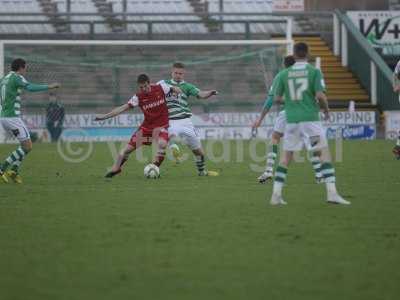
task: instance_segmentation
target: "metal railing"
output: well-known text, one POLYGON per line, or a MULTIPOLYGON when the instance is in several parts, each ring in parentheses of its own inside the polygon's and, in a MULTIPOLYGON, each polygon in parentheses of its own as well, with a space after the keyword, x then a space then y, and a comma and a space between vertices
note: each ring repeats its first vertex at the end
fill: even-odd
MULTIPOLYGON (((101 24, 105 25, 110 24, 106 21, 74 21, 62 22, 40 21, 0 21, 0 27, 2 24, 7 25, 15 24, 13 25, 24 24, 49 24, 53 25, 57 24, 67 24, 71 25, 75 24, 86 25, 88 26, 88 30, 87 34, 93 39, 97 34, 95 29, 97 25, 101 24)), ((124 24, 146 25, 146 33, 144 33, 148 39, 153 39, 153 29, 154 25, 159 24, 204 24, 204 21, 198 20, 148 20, 138 21, 124 21, 124 24)), ((212 20, 213 24, 220 26, 227 24, 242 24, 244 28, 245 39, 251 39, 252 35, 251 26, 253 24, 262 24, 281 23, 285 23, 278 20, 212 20)), ((62 36, 63 33, 57 33, 57 36, 62 36)), ((71 34, 70 32, 66 32, 66 34, 71 34)))
MULTIPOLYGON (((113 21, 107 20, 78 20, 70 21, 70 17, 83 17, 98 16, 98 13, 63 13, 47 14, 46 16, 50 18, 49 20, 34 20, 33 17, 44 16, 42 13, 0 13, 0 25, 27 25, 32 24, 51 25, 55 26, 60 25, 88 25, 88 32, 82 34, 88 34, 90 38, 94 38, 96 34, 96 25, 121 25, 126 27, 129 24, 142 25, 146 25, 146 32, 143 33, 147 39, 153 39, 153 31, 154 25, 167 24, 165 25, 180 24, 191 25, 189 24, 203 25, 206 23, 212 24, 218 28, 222 29, 224 24, 239 24, 243 25, 244 31, 244 35, 246 39, 251 39, 252 33, 251 25, 258 24, 288 24, 291 30, 293 22, 291 17, 283 16, 267 19, 264 17, 272 16, 272 14, 252 13, 208 13, 204 14, 182 13, 170 13, 166 14, 160 13, 105 13, 101 15, 104 17, 113 17, 113 21), (199 19, 175 20, 160 20, 159 16, 168 17, 195 17, 199 19), (1 20, 2 16, 11 16, 26 17, 28 20, 1 20), (147 20, 127 20, 126 17, 150 18, 147 20), (236 19, 224 20, 219 16, 239 17, 236 19), (261 19, 243 19, 243 17, 258 17, 261 19), (151 17, 158 18, 152 21, 151 17), (205 16, 201 20, 199 16, 205 16)), ((76 34, 67 30, 66 32, 55 33, 58 35, 76 34)), ((117 32, 123 34, 129 32, 117 32)), ((43 34, 49 34, 44 31, 43 34)), ((223 32, 221 29, 219 32, 223 32)))

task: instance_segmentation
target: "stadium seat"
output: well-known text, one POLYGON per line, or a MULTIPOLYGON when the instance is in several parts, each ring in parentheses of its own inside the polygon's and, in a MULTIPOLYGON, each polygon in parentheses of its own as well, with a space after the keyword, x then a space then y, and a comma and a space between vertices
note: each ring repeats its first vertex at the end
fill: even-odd
MULTIPOLYGON (((190 5, 188 1, 184 0, 127 0, 127 13, 194 13, 193 9, 190 5)), ((153 24, 153 33, 206 33, 207 30, 204 24, 189 24, 153 24)), ((200 21, 201 19, 196 16, 130 16, 126 19, 133 21, 144 21, 151 20, 155 21, 162 20, 168 20, 172 21, 177 20, 191 20, 200 21)), ((145 24, 128 24, 128 32, 133 33, 147 33, 147 28, 145 24)), ((113 5, 113 12, 123 12, 122 0, 106 0, 113 5)))
MULTIPOLYGON (((97 9, 92 0, 71 0, 71 13, 98 13, 97 9)), ((104 21, 104 19, 100 14, 96 16, 72 16, 70 21, 104 21)), ((75 24, 71 26, 71 31, 74 33, 90 33, 90 27, 85 24, 75 24)), ((105 24, 96 24, 95 27, 95 33, 108 33, 112 30, 105 24)), ((58 11, 61 13, 65 13, 67 10, 66 4, 66 0, 54 0, 55 3, 57 3, 58 11)))
MULTIPOLYGON (((224 13, 272 13, 272 0, 224 0, 224 13)), ((266 33, 283 34, 286 32, 286 28, 284 24, 276 24, 260 23, 251 25, 251 32, 256 33, 266 33)), ((266 20, 281 19, 280 17, 264 16, 222 16, 223 20, 266 20)), ((245 33, 245 24, 237 24, 224 24, 223 29, 225 33, 245 33)), ((216 13, 220 11, 219 6, 220 5, 219 0, 202 0, 204 1, 208 1, 208 11, 211 13, 216 13)), ((293 32, 295 33, 300 32, 300 29, 294 21, 293 32)))
MULTIPOLYGON (((37 0, 2 0, 0 6, 1 4, 1 12, 6 13, 42 13, 42 10, 37 0)), ((55 30, 51 24, 4 24, 0 26, 0 33, 12 34, 25 33, 55 33, 55 30)), ((42 16, 0 16, 0 20, 9 21, 13 20, 17 21, 19 20, 28 21, 26 20, 35 21, 50 21, 45 15, 42 16)))

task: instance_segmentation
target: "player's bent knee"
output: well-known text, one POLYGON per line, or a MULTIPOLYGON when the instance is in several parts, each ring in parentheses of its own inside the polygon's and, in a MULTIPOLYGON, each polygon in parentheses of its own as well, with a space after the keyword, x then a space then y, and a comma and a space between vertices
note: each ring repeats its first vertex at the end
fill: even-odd
POLYGON ((33 146, 31 140, 28 140, 21 142, 21 145, 22 149, 26 152, 24 153, 28 153, 32 150, 33 146))
POLYGON ((330 152, 328 147, 326 147, 324 148, 319 151, 320 153, 320 160, 323 162, 331 162, 331 157, 330 152))
POLYGON ((274 144, 279 144, 280 142, 281 137, 282 139, 283 134, 277 132, 273 132, 272 134, 271 141, 274 144))
POLYGON ((127 155, 128 155, 133 152, 136 148, 136 144, 132 145, 133 144, 127 144, 125 148, 122 150, 120 154, 124 156, 127 155))
POLYGON ((164 140, 165 139, 160 139, 158 143, 159 148, 162 149, 166 149, 168 145, 168 141, 164 140))
POLYGON ((196 149, 193 149, 192 151, 194 155, 199 156, 204 156, 204 153, 202 149, 200 148, 196 149))

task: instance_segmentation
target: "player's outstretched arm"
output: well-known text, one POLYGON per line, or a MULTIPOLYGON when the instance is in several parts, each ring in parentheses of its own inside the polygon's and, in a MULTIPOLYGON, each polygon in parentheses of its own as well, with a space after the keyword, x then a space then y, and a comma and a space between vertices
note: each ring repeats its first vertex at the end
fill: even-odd
POLYGON ((61 84, 57 83, 53 83, 48 85, 48 89, 57 89, 61 87, 61 84))
POLYGON ((60 84, 56 83, 50 84, 51 85, 42 84, 38 84, 30 83, 24 88, 30 92, 37 92, 49 90, 54 89, 56 89, 60 87, 60 84))
POLYGON ((208 91, 201 91, 199 92, 197 97, 200 99, 206 99, 210 98, 210 97, 218 94, 219 93, 215 90, 210 90, 208 91))
POLYGON ((254 123, 252 126, 253 129, 258 128, 261 124, 267 114, 268 114, 269 110, 268 108, 264 108, 259 117, 254 123))
POLYGON ((60 84, 58 83, 48 84, 50 85, 44 84, 37 84, 29 82, 24 78, 21 76, 17 78, 17 83, 18 87, 20 87, 30 92, 37 92, 46 91, 51 89, 55 89, 60 87, 60 84))
POLYGON ((316 93, 316 98, 318 101, 323 111, 325 120, 328 120, 329 118, 329 108, 328 101, 327 97, 324 92, 322 92, 320 91, 316 93))
POLYGON ((252 126, 253 129, 258 128, 261 124, 265 117, 267 115, 274 103, 273 102, 273 95, 269 95, 265 102, 263 106, 263 109, 259 117, 254 123, 252 126))
POLYGON ((115 117, 116 116, 130 109, 132 107, 128 104, 124 104, 124 105, 118 107, 114 109, 110 112, 106 114, 102 115, 96 116, 95 121, 99 121, 104 120, 115 117))

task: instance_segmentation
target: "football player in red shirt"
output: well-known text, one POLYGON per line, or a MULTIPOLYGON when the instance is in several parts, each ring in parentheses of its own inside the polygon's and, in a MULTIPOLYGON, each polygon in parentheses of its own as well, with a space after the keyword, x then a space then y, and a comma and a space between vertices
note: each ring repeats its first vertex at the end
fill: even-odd
POLYGON ((126 162, 131 152, 143 145, 151 145, 153 141, 157 142, 158 150, 153 162, 155 165, 160 166, 164 159, 166 148, 168 144, 168 129, 169 123, 168 114, 168 110, 166 102, 166 96, 170 93, 176 93, 178 94, 182 92, 179 88, 170 86, 164 83, 160 84, 151 84, 149 77, 145 74, 140 74, 137 79, 139 90, 127 103, 114 109, 110 112, 106 114, 98 116, 94 119, 97 121, 105 120, 116 116, 138 106, 144 114, 144 120, 137 130, 132 136, 129 142, 118 156, 117 160, 113 166, 111 171, 104 176, 110 178, 120 173, 122 165, 126 162))

